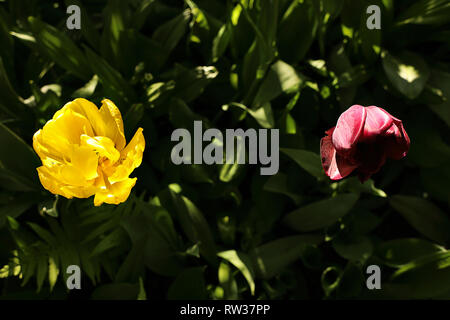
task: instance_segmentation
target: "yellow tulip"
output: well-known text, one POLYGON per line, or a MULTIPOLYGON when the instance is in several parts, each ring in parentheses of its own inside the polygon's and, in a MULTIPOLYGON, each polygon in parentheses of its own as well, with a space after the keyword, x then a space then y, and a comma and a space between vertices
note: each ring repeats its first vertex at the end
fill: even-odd
POLYGON ((68 103, 61 109, 39 130, 33 135, 33 148, 39 156, 43 165, 37 169, 40 180, 44 188, 53 193, 69 198, 87 198, 94 195, 94 205, 99 207, 102 203, 117 204, 124 202, 128 197, 137 179, 129 177, 133 170, 141 164, 145 145, 142 127, 138 129, 127 146, 124 134, 123 121, 119 110, 111 100, 103 99, 101 109, 88 100, 79 98, 68 103))

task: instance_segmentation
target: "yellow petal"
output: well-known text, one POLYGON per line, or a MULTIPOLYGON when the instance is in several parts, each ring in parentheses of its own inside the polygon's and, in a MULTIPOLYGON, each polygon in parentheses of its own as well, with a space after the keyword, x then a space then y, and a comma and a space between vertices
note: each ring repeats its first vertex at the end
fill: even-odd
POLYGON ((59 167, 58 175, 57 176, 64 184, 78 186, 83 186, 87 185, 86 180, 83 175, 83 172, 79 169, 69 164, 70 165, 63 165, 59 167))
POLYGON ((47 168, 43 166, 37 168, 39 178, 44 188, 54 194, 60 195, 70 199, 74 197, 81 198, 87 198, 91 196, 95 193, 97 189, 93 186, 76 186, 68 185, 64 183, 56 176, 47 168))
POLYGON ((72 154, 71 159, 71 164, 79 170, 83 174, 84 179, 89 180, 97 178, 98 176, 97 170, 98 166, 98 160, 99 156, 96 153, 91 147, 74 145, 72 154))
POLYGON ((44 165, 48 165, 45 162, 49 164, 60 163, 64 163, 64 155, 60 151, 53 148, 45 143, 42 139, 42 130, 38 130, 33 136, 33 148, 36 152, 42 161, 44 165))
POLYGON ((46 123, 42 129, 37 131, 33 137, 33 148, 42 160, 43 165, 37 169, 40 180, 44 188, 55 194, 70 198, 74 197, 85 198, 95 195, 94 202, 96 206, 104 203, 117 204, 126 201, 137 179, 129 177, 130 173, 141 164, 145 143, 141 128, 138 129, 130 143, 126 146, 122 117, 118 108, 108 99, 102 100, 102 106, 99 110, 94 104, 85 99, 74 99, 54 114, 53 118, 46 123))
POLYGON ((71 197, 82 198, 88 198, 95 194, 96 190, 97 190, 95 187, 91 186, 86 186, 82 187, 76 186, 67 185, 60 188, 66 195, 70 195, 71 197))
POLYGON ((115 204, 119 204, 127 200, 131 191, 134 186, 136 182, 137 178, 128 178, 128 179, 118 182, 111 184, 107 190, 100 190, 96 192, 94 199, 94 205, 99 207, 102 203, 115 204))
POLYGON ((47 167, 42 166, 37 168, 39 178, 41 183, 44 188, 54 194, 62 195, 63 196, 67 198, 72 198, 72 196, 63 192, 61 188, 63 185, 60 181, 50 174, 50 173, 47 167))
POLYGON ((87 119, 81 115, 68 109, 64 112, 59 114, 59 116, 55 119, 49 120, 44 126, 42 130, 42 141, 45 141, 46 145, 64 155, 70 154, 71 150, 71 145, 80 143, 80 137, 82 134, 93 135, 92 127, 87 119))
POLYGON ((102 105, 100 109, 100 114, 105 125, 105 132, 101 135, 108 137, 115 142, 115 146, 120 152, 125 146, 126 142, 124 133, 123 122, 121 114, 119 110, 113 102, 108 99, 102 100, 102 105))
POLYGON ((106 137, 99 136, 91 137, 87 135, 81 135, 81 146, 88 146, 92 149, 96 151, 99 155, 107 158, 114 162, 119 160, 120 155, 119 151, 115 148, 115 144, 110 138, 106 137))
POLYGON ((123 180, 129 177, 133 170, 141 164, 144 150, 145 148, 145 140, 142 127, 138 129, 132 139, 126 147, 122 150, 120 158, 120 162, 117 166, 114 174, 108 177, 108 180, 112 183, 123 180))
POLYGON ((58 112, 61 112, 62 110, 69 109, 75 112, 84 116, 88 120, 92 127, 94 132, 91 136, 106 136, 106 125, 101 115, 99 110, 95 104, 87 100, 82 98, 78 98, 68 103, 59 111, 54 115, 56 116, 58 112))

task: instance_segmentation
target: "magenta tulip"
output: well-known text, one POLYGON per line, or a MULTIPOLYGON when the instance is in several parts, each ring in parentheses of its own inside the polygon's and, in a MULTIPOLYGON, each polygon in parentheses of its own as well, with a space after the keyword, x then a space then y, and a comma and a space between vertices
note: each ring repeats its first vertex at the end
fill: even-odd
POLYGON ((323 169, 328 177, 333 180, 338 180, 350 175, 354 170, 362 183, 371 177, 370 176, 378 171, 385 162, 387 158, 398 160, 406 156, 410 145, 410 140, 403 126, 402 121, 394 117, 383 109, 375 106, 364 107, 359 105, 354 105, 342 113, 337 122, 336 126, 326 131, 326 136, 321 139, 320 148, 323 169))

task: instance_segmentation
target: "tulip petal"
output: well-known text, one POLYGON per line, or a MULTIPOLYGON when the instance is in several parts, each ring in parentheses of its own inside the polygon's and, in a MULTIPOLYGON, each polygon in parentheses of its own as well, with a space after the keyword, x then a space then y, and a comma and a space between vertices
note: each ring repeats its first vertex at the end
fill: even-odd
POLYGON ((130 143, 126 145, 122 118, 119 109, 108 99, 102 100, 102 106, 99 110, 94 104, 84 99, 75 99, 54 114, 53 118, 46 123, 42 129, 37 131, 33 137, 33 147, 41 159, 43 165, 37 169, 40 180, 44 188, 55 194, 70 198, 85 198, 95 195, 93 203, 97 206, 103 203, 117 204, 126 201, 138 178, 128 178, 133 170, 141 164, 145 145, 142 127, 138 129, 130 143))
POLYGON ((334 180, 338 180, 343 178, 349 175, 357 166, 349 163, 346 159, 338 155, 337 154, 332 142, 332 136, 334 129, 334 127, 326 132, 328 135, 322 138, 320 144, 320 150, 323 168, 326 174, 330 179, 334 180))
POLYGON ((124 133, 123 122, 121 114, 119 110, 113 102, 108 99, 102 100, 102 105, 100 109, 100 114, 105 125, 105 136, 110 138, 115 142, 115 146, 120 152, 125 146, 126 142, 124 133))
POLYGON ((82 174, 85 180, 89 180, 97 178, 98 176, 97 170, 98 166, 98 160, 99 156, 96 153, 92 148, 86 146, 82 146, 74 145, 72 155, 71 157, 72 165, 78 169, 82 174))
POLYGON ((64 155, 58 150, 50 146, 43 141, 42 136, 42 129, 36 132, 33 136, 33 148, 41 159, 44 165, 52 166, 52 165, 64 163, 64 155))
POLYGON ((137 178, 128 178, 124 180, 113 184, 112 184, 105 190, 101 189, 95 193, 94 202, 94 206, 99 206, 103 203, 114 204, 119 204, 125 201, 128 197, 130 193, 136 182, 137 178))
POLYGON ((345 155, 353 152, 352 150, 356 145, 359 139, 363 132, 366 115, 366 111, 364 107, 359 105, 354 105, 342 113, 337 122, 337 124, 332 136, 332 143, 338 154, 345 155))
POLYGON ((358 145, 358 149, 356 155, 360 163, 358 167, 358 172, 360 179, 366 180, 373 174, 379 171, 379 170, 386 161, 386 157, 385 150, 383 145, 378 143, 362 143, 358 145))
POLYGON ((81 146, 88 146, 95 150, 99 155, 107 158, 114 162, 120 159, 120 155, 119 150, 118 152, 114 145, 114 142, 110 138, 106 137, 98 137, 100 136, 92 137, 83 134, 81 137, 81 146))
POLYGON ((90 135, 101 136, 105 136, 114 141, 116 147, 119 151, 123 149, 126 143, 124 134, 123 121, 119 110, 111 100, 107 99, 102 100, 102 106, 99 110, 95 104, 83 98, 78 98, 73 101, 68 103, 61 109, 55 115, 66 112, 67 108, 85 117, 91 124, 94 132, 90 135))
POLYGON ((96 188, 90 185, 76 186, 66 184, 61 181, 58 174, 57 174, 48 168, 43 166, 37 168, 38 174, 40 181, 44 188, 54 194, 60 195, 70 199, 74 197, 81 198, 87 198, 91 196, 95 193, 96 188))
POLYGON ((58 168, 58 175, 57 175, 64 184, 76 186, 81 186, 79 187, 86 185, 86 180, 83 175, 83 172, 78 168, 71 165, 63 165, 59 167, 58 168))
POLYGON ((410 146, 410 139, 406 132, 404 128, 401 120, 395 119, 391 127, 387 130, 385 135, 386 137, 384 141, 384 146, 386 151, 386 155, 390 158, 398 160, 406 156, 410 146))
POLYGON ((89 122, 93 128, 93 132, 90 136, 106 136, 106 127, 99 110, 96 105, 89 101, 83 98, 78 98, 68 103, 60 110, 55 114, 56 117, 59 112, 65 112, 66 109, 69 109, 85 117, 89 122))
POLYGON ((61 191, 61 186, 63 186, 63 184, 50 173, 48 168, 44 166, 42 166, 37 168, 39 178, 41 183, 44 188, 54 194, 58 194, 66 197, 67 198, 72 198, 71 196, 66 194, 61 191))
POLYGON ((377 136, 383 133, 391 127, 393 120, 390 114, 383 109, 375 106, 366 107, 366 121, 365 119, 363 138, 362 140, 367 141, 375 140, 377 136))
POLYGON ((108 179, 111 183, 122 180, 128 177, 134 169, 138 167, 142 163, 143 152, 145 148, 145 141, 142 128, 138 128, 138 129, 132 139, 126 147, 122 150, 120 158, 121 160, 120 164, 118 164, 116 169, 114 173, 108 179))
POLYGON ((60 113, 59 116, 54 119, 48 121, 44 126, 42 130, 42 140, 51 148, 59 151, 60 154, 67 155, 71 154, 71 145, 80 143, 80 137, 82 134, 91 135, 93 134, 92 128, 88 120, 81 115, 68 109, 64 113, 60 113))

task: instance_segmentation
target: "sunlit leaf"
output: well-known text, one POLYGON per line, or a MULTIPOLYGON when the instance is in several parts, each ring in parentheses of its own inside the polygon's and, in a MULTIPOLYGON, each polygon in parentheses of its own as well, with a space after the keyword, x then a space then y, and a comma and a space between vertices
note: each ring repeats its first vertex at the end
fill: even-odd
POLYGON ((410 52, 406 52, 396 55, 385 52, 382 55, 382 59, 383 67, 388 78, 395 88, 408 98, 411 99, 417 98, 424 88, 430 74, 429 68, 423 59, 418 55, 410 52))
POLYGON ((217 255, 222 258, 228 261, 237 268, 238 268, 247 281, 249 285, 252 296, 255 292, 254 272, 251 264, 250 259, 247 255, 241 252, 237 252, 236 250, 230 250, 226 251, 218 252, 217 255))

